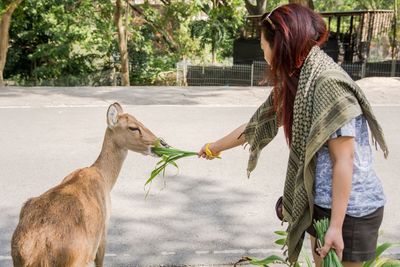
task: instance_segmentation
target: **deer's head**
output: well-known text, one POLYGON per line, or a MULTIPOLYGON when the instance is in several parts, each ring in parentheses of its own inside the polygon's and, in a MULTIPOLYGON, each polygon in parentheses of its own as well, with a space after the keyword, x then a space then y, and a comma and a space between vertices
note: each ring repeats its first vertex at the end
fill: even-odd
POLYGON ((107 122, 109 130, 111 133, 112 139, 115 144, 120 147, 146 155, 152 155, 151 151, 151 147, 155 144, 158 139, 154 134, 132 115, 123 112, 122 108, 119 103, 115 103, 110 105, 107 112, 107 122))

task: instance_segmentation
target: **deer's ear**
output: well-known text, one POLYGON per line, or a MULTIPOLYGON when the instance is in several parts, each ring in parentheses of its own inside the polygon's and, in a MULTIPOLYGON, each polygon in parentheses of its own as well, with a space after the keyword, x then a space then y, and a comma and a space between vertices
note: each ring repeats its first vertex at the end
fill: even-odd
POLYGON ((118 114, 122 114, 123 112, 123 110, 121 106, 118 102, 116 102, 111 105, 114 105, 118 112, 118 114))
POLYGON ((122 111, 122 110, 121 106, 117 103, 113 103, 115 104, 110 105, 107 111, 107 123, 109 128, 113 128, 117 124, 118 118, 118 113, 119 115, 122 111))

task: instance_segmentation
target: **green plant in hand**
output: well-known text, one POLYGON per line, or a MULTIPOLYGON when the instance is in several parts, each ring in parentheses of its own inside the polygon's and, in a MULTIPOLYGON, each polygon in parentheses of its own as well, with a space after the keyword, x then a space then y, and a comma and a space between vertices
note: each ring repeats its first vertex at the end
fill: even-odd
MULTIPOLYGON (((369 261, 364 262, 362 266, 365 267, 400 267, 400 261, 392 259, 386 258, 382 258, 380 257, 383 252, 389 248, 393 246, 399 246, 399 244, 387 243, 383 243, 385 244, 379 245, 376 249, 376 258, 369 261)), ((329 225, 329 220, 330 219, 327 218, 314 222, 314 228, 316 229, 318 246, 321 247, 324 245, 324 240, 325 234, 328 229, 329 225)), ((331 249, 325 258, 324 257, 323 264, 324 267, 331 267, 342 266, 342 265, 336 253, 331 249)))
MULTIPOLYGON (((328 217, 317 221, 314 221, 314 227, 317 233, 317 241, 318 247, 323 248, 325 235, 329 227, 329 221, 328 217)), ((336 253, 334 250, 330 249, 327 255, 324 257, 323 262, 323 267, 342 267, 342 266, 341 262, 336 253)))

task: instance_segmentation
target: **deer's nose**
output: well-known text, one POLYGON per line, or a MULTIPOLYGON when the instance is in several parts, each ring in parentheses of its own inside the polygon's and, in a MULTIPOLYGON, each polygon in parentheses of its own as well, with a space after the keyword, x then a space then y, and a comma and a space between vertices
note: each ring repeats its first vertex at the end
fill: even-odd
POLYGON ((160 157, 160 153, 159 155, 155 150, 165 148, 170 148, 170 146, 166 143, 164 139, 160 138, 157 138, 150 150, 151 151, 151 155, 155 157, 160 157))
POLYGON ((163 138, 159 138, 160 145, 161 145, 166 148, 169 148, 171 146, 169 145, 168 144, 163 138))

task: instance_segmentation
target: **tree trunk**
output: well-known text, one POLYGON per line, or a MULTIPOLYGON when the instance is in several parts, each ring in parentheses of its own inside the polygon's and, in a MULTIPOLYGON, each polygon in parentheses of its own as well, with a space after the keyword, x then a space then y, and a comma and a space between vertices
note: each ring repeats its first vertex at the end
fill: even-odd
POLYGON ((313 0, 289 0, 289 3, 295 3, 300 4, 304 6, 309 7, 309 8, 314 10, 313 0))
POLYGON ((212 60, 212 64, 215 64, 216 63, 216 59, 217 55, 215 54, 217 53, 216 48, 217 46, 216 42, 215 35, 213 35, 211 43, 212 60))
POLYGON ((5 10, 1 15, 0 20, 0 86, 4 85, 3 73, 6 61, 9 43, 9 30, 11 19, 11 17, 16 8, 20 5, 23 0, 17 0, 15 1, 10 3, 5 10))
POLYGON ((256 4, 255 5, 251 4, 249 0, 245 0, 245 6, 250 16, 251 15, 262 15, 266 10, 266 0, 256 0, 256 4))
POLYGON ((398 0, 395 0, 394 3, 394 16, 393 33, 392 51, 392 58, 393 62, 397 59, 398 55, 398 48, 397 31, 397 26, 398 20, 397 22, 398 14, 398 0))
POLYGON ((122 13, 123 7, 121 3, 121 0, 116 0, 116 2, 115 17, 114 17, 117 28, 119 44, 120 57, 121 63, 122 85, 124 86, 128 86, 130 85, 129 76, 129 62, 127 44, 127 40, 126 29, 123 23, 122 17, 123 15, 122 13))

